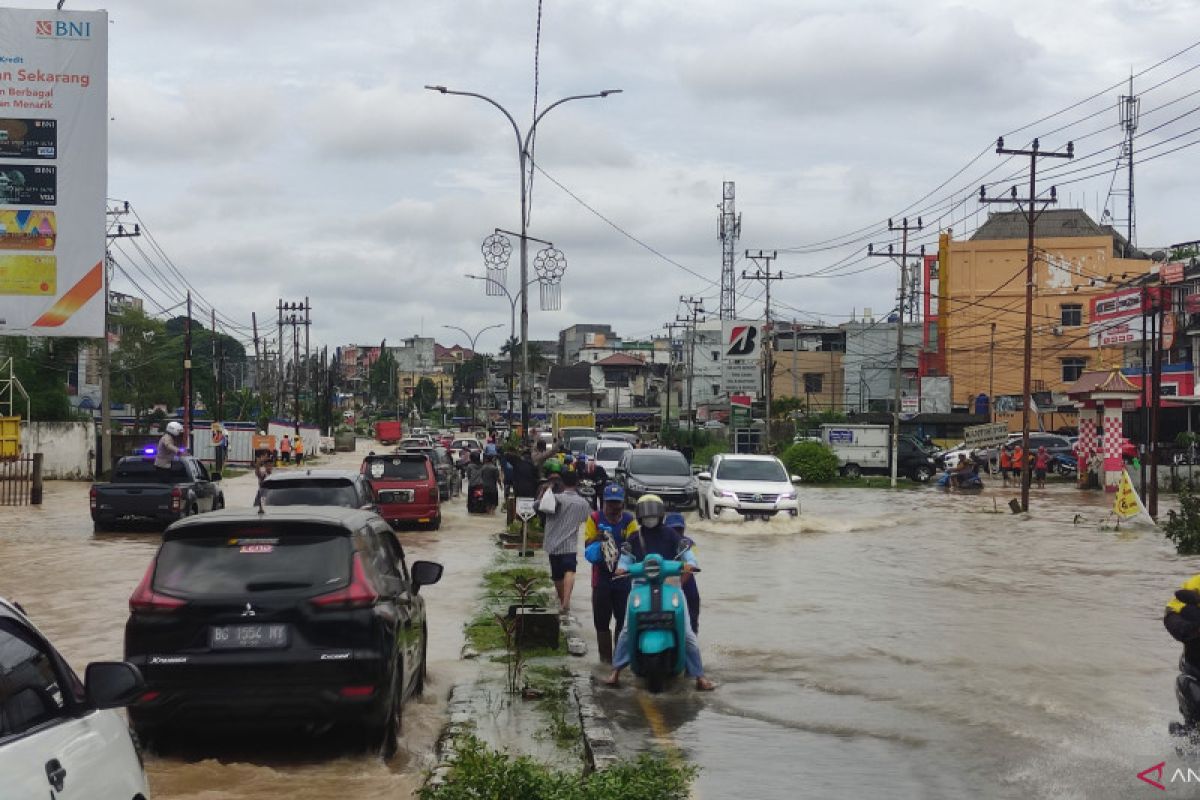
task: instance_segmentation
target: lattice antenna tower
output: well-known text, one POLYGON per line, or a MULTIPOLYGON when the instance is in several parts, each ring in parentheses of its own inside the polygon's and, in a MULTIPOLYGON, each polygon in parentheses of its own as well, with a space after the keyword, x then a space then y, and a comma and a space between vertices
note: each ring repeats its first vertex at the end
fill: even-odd
POLYGON ((1136 246, 1136 225, 1134 183, 1134 157, 1133 146, 1140 115, 1140 98, 1133 94, 1133 80, 1132 75, 1129 80, 1129 94, 1120 96, 1118 102, 1118 109, 1120 125, 1124 134, 1124 139, 1121 153, 1118 163, 1118 171, 1123 164, 1126 170, 1127 183, 1125 191, 1115 191, 1111 194, 1126 194, 1126 216, 1124 220, 1114 219, 1114 224, 1125 223, 1127 246, 1130 251, 1136 246))
POLYGON ((735 183, 727 180, 723 185, 721 209, 719 220, 719 238, 722 243, 722 263, 719 317, 723 319, 736 319, 736 289, 734 268, 737 245, 741 231, 741 215, 735 212, 735 183))

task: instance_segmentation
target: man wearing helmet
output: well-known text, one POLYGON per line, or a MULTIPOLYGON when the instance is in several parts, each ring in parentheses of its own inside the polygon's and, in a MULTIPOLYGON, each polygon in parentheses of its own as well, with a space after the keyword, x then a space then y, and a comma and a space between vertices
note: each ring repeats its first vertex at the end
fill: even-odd
MULTIPOLYGON (((644 494, 637 501, 636 512, 639 529, 631 534, 627 540, 630 552, 622 552, 614 576, 619 577, 628 572, 629 565, 642 561, 649 553, 655 553, 666 559, 684 561, 684 572, 694 571, 698 565, 694 555, 687 549, 680 554, 683 537, 677 530, 664 524, 666 508, 661 498, 653 494, 644 494)), ((686 673, 695 678, 697 690, 708 691, 715 688, 715 683, 705 677, 696 634, 689 623, 686 627, 686 673)), ((620 633, 614 652, 613 671, 604 683, 614 686, 618 685, 621 670, 630 663, 628 628, 623 628, 620 633)))
POLYGON ((167 423, 165 432, 158 442, 155 455, 154 466, 159 469, 170 469, 172 462, 185 448, 180 444, 184 431, 182 424, 177 421, 172 421, 167 423))
POLYGON ((613 580, 622 544, 638 529, 634 515, 624 509, 625 494, 622 487, 613 483, 604 489, 601 511, 592 511, 585 524, 585 557, 592 565, 592 596, 593 618, 600 660, 605 663, 611 663, 613 658, 613 634, 610 625, 615 621, 615 633, 619 637, 623 625, 630 588, 628 580, 613 580))

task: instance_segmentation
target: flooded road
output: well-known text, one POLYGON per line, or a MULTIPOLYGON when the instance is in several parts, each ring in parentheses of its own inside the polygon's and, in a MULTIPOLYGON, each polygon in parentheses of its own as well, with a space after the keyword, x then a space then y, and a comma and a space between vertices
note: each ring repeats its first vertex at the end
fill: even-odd
MULTIPOLYGON (((409 562, 419 558, 441 562, 446 567, 442 582, 424 590, 429 618, 429 674, 425 695, 406 704, 401 752, 388 763, 359 754, 353 744, 330 736, 312 739, 301 736, 263 737, 251 733, 187 743, 167 757, 147 755, 146 768, 153 796, 172 800, 322 798, 346 796, 395 800, 412 796, 432 763, 433 749, 444 722, 445 697, 455 680, 470 675, 475 666, 459 660, 463 623, 474 613, 481 571, 495 552, 492 535, 501 526, 502 518, 467 517, 462 498, 442 506, 446 518, 439 532, 400 532, 409 562)), ((158 546, 159 536, 155 532, 93 534, 88 509, 88 483, 47 482, 43 506, 0 509, 0 596, 18 601, 81 675, 86 662, 121 658, 128 599, 158 546)), ((250 507, 256 488, 252 473, 222 483, 228 507, 250 507)), ((326 456, 318 466, 356 469, 371 443, 360 440, 360 453, 326 456)))
POLYGON ((1200 560, 1180 558, 1158 531, 1099 531, 1112 499, 1063 486, 1033 492, 1030 518, 1013 517, 1005 507, 1009 493, 994 493, 1004 514, 993 513, 993 496, 950 496, 936 490, 804 490, 802 519, 749 522, 688 520, 702 568, 700 641, 708 673, 722 685, 709 695, 681 684, 657 699, 632 686, 597 691, 597 699, 630 734, 624 742, 654 739, 681 750, 701 768, 697 796, 926 798, 1117 798, 1154 790, 1136 780, 1136 773, 1176 754, 1165 727, 1177 714, 1172 685, 1180 649, 1160 624, 1164 604, 1185 577, 1200 570, 1200 560))
MULTIPOLYGON (((905 491, 804 489, 802 518, 764 523, 688 518, 702 568, 701 649, 718 691, 701 695, 681 683, 659 698, 649 696, 628 679, 621 689, 597 688, 596 697, 624 731, 620 744, 631 752, 655 743, 680 750, 701 767, 696 796, 773 798, 852 796, 899 798, 1116 798, 1148 790, 1135 773, 1176 755, 1165 725, 1176 716, 1173 683, 1179 647, 1161 627, 1162 606, 1184 577, 1200 570, 1200 559, 1179 558, 1159 532, 1099 530, 1111 500, 1062 486, 1032 493, 1033 516, 1019 518, 1006 512, 1007 491, 961 498, 925 488, 905 491)), ((402 533, 408 555, 445 563, 443 582, 429 589, 430 683, 425 696, 406 707, 404 750, 388 764, 361 755, 344 742, 296 737, 192 742, 172 756, 146 759, 155 798, 239 798, 410 797, 419 785, 444 719, 445 695, 475 667, 459 660, 463 622, 474 613, 480 573, 495 553, 490 536, 500 520, 467 517, 460 498, 446 507, 446 521, 438 533, 402 533)), ((93 534, 87 512, 87 484, 50 482, 44 507, 0 510, 0 595, 19 600, 77 669, 90 660, 119 658, 127 601, 157 545, 156 533, 93 534)), ((254 488, 252 475, 224 483, 228 506, 250 505, 254 488)), ((581 622, 590 619, 587 591, 577 591, 573 606, 581 622)), ((355 468, 359 455, 343 454, 332 463, 355 468)), ((581 666, 595 663, 594 648, 581 666)))

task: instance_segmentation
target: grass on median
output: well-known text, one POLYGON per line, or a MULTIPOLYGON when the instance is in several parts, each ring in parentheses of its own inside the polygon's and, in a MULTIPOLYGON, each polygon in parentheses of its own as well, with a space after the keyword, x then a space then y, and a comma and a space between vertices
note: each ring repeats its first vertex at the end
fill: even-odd
POLYGON ((698 769, 675 758, 645 754, 636 759, 619 762, 605 771, 585 774, 559 771, 537 763, 526 756, 515 757, 491 749, 474 736, 465 736, 456 743, 456 752, 447 780, 439 785, 425 785, 418 794, 420 800, 602 800, 683 800, 689 796, 691 783, 698 769))

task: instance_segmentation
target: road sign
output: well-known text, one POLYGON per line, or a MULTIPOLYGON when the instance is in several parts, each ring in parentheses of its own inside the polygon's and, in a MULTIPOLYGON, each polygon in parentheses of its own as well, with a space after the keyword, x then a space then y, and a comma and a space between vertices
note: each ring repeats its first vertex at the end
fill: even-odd
POLYGON ((536 515, 535 502, 535 498, 531 498, 517 497, 515 505, 515 515, 524 520, 528 520, 536 515))
POLYGON ((1007 423, 988 423, 964 428, 964 442, 969 448, 986 447, 1001 444, 1006 441, 1009 435, 1007 423))

